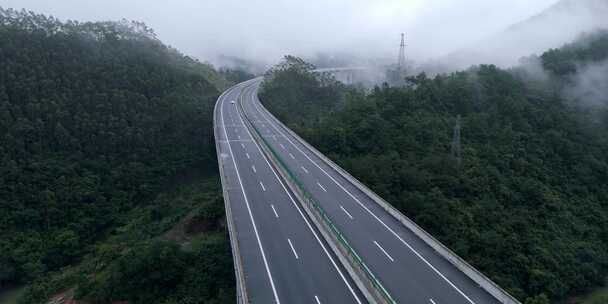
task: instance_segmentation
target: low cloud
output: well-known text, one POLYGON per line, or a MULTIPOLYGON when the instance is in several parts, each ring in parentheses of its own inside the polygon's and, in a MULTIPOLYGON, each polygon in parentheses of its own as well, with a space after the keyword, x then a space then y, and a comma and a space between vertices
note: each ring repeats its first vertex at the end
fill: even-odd
POLYGON ((579 104, 595 106, 608 106, 608 60, 596 64, 579 67, 578 73, 571 77, 571 84, 567 85, 564 91, 564 96, 569 99, 577 101, 579 104))
POLYGON ((527 18, 552 4, 557 0, 376 0, 310 0, 306 1, 286 0, 253 0, 245 2, 238 0, 206 1, 198 0, 63 0, 59 1, 39 0, 0 0, 0 6, 18 9, 23 8, 41 13, 53 15, 61 19, 88 20, 118 20, 123 18, 142 21, 156 30, 160 39, 185 53, 204 60, 220 63, 223 58, 236 57, 271 64, 277 63, 284 54, 291 54, 309 58, 318 53, 345 54, 360 58, 383 58, 388 61, 397 61, 400 32, 406 32, 408 58, 420 61, 438 56, 464 47, 514 23, 527 18))
POLYGON ((448 71, 466 69, 469 65, 491 63, 503 67, 510 67, 519 64, 520 58, 534 54, 540 54, 551 48, 558 48, 567 43, 571 42, 583 32, 589 32, 599 28, 608 28, 608 0, 561 0, 550 7, 525 20, 521 21, 464 48, 432 62, 428 65, 448 71))

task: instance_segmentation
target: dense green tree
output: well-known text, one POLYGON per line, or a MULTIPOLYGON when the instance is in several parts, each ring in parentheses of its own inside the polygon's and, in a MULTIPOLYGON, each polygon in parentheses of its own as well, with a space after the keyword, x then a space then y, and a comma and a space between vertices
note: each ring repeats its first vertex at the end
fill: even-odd
POLYGON ((526 66, 506 71, 491 65, 482 65, 457 73, 428 77, 423 74, 408 78, 411 87, 393 88, 386 85, 362 92, 336 85, 324 87, 319 75, 299 60, 289 58, 269 72, 260 95, 263 103, 290 127, 463 257, 526 303, 546 303, 588 290, 603 283, 608 271, 608 135, 607 105, 589 106, 585 100, 569 100, 560 94, 570 85, 570 78, 581 69, 604 61, 608 56, 608 32, 601 31, 583 37, 577 42, 559 49, 549 51, 538 58, 549 76, 542 80, 526 66), (462 164, 451 153, 452 134, 458 114, 462 117, 462 164))
POLYGON ((219 71, 227 80, 233 83, 239 83, 251 79, 255 77, 254 75, 242 69, 236 68, 221 68, 219 71))
POLYGON ((541 57, 543 67, 554 74, 560 76, 565 76, 576 73, 579 69, 583 68, 587 65, 603 61, 608 58, 608 38, 607 31, 603 30, 599 30, 581 36, 575 43, 568 44, 558 49, 552 49, 544 53, 541 57))
POLYGON ((526 304, 549 304, 550 302, 547 296, 543 294, 542 295, 536 296, 532 298, 527 299, 525 303, 526 304))
MULTIPOLYGON (((7 285, 26 283, 76 262, 90 250, 90 245, 105 237, 110 229, 119 223, 122 214, 149 201, 172 180, 177 173, 188 168, 214 172, 216 164, 212 128, 212 113, 214 102, 227 81, 209 66, 185 56, 161 43, 150 28, 140 22, 112 22, 82 23, 74 21, 62 22, 54 18, 23 11, 0 9, 0 289, 7 285)), ((170 266, 173 257, 132 256, 145 262, 166 258, 170 266)), ((181 261, 178 253, 169 246, 161 248, 181 261)), ((124 262, 121 266, 146 267, 140 264, 124 262)), ((142 280, 143 285, 155 283, 142 280)))
POLYGON ((155 302, 165 297, 166 291, 176 288, 183 279, 183 274, 188 265, 189 254, 180 250, 178 246, 173 243, 156 241, 149 244, 145 243, 139 246, 133 246, 129 250, 113 261, 108 270, 107 277, 94 282, 92 286, 80 286, 80 292, 87 293, 89 297, 107 302, 118 300, 127 300, 132 303, 150 303, 155 302))
POLYGON ((282 96, 282 101, 272 103, 275 109, 274 113, 282 120, 291 123, 305 124, 316 120, 316 117, 309 115, 317 111, 326 111, 334 107, 336 102, 342 101, 341 95, 343 86, 328 74, 313 72, 314 66, 297 57, 291 56, 286 56, 282 62, 267 72, 265 76, 264 89, 261 97, 266 99, 266 96, 282 96), (299 113, 296 119, 292 116, 293 121, 286 117, 292 113, 299 113), (305 90, 290 90, 295 86, 299 86, 305 90))

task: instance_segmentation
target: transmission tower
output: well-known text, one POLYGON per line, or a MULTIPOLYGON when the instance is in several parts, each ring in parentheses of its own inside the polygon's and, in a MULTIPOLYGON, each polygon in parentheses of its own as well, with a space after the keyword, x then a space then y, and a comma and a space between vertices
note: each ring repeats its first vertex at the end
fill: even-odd
POLYGON ((459 114, 457 117, 456 124, 454 128, 453 138, 452 142, 451 151, 452 156, 456 158, 458 168, 460 168, 462 160, 461 157, 461 124, 460 119, 461 121, 461 117, 459 114))
POLYGON ((399 56, 398 61, 398 70, 401 71, 405 68, 405 37, 404 33, 401 33, 401 39, 399 56))

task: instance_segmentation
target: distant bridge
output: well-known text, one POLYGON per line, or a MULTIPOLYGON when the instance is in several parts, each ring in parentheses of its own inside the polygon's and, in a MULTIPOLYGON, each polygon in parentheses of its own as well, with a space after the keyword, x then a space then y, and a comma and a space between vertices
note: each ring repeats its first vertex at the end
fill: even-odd
POLYGON ((362 83, 377 84, 381 80, 385 78, 385 74, 380 69, 368 67, 356 66, 354 67, 339 67, 323 68, 315 69, 314 72, 325 73, 331 73, 338 80, 346 84, 362 83))

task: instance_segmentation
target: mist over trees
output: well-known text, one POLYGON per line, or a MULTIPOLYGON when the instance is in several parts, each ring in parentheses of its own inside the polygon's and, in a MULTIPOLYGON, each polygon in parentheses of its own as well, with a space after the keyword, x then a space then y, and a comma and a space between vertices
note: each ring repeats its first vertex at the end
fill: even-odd
POLYGON ((582 35, 576 43, 568 44, 561 48, 548 51, 541 56, 543 66, 558 83, 562 90, 562 94, 568 99, 573 101, 580 106, 588 106, 594 110, 599 108, 601 110, 608 106, 608 59, 606 55, 608 52, 608 30, 598 30, 598 31, 582 35))
POLYGON ((608 270, 608 104, 590 104, 584 94, 571 99, 564 92, 576 85, 578 75, 608 59, 608 32, 596 32, 562 48, 548 51, 538 58, 544 77, 530 74, 528 66, 506 71, 491 65, 480 65, 464 71, 430 78, 423 74, 408 79, 413 84, 407 88, 377 87, 368 93, 336 86, 322 86, 317 74, 298 67, 306 65, 290 57, 275 68, 265 82, 260 95, 262 102, 291 128, 443 242, 518 298, 528 303, 550 303, 586 291, 603 284, 608 270), (452 135, 457 115, 462 116, 462 164, 451 152, 452 135))

